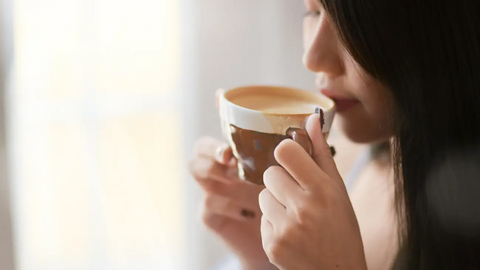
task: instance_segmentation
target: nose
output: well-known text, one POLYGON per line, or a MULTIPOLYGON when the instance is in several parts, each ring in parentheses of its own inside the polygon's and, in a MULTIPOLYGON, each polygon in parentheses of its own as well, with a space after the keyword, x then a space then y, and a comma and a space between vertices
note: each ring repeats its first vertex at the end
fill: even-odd
POLYGON ((323 15, 319 20, 317 27, 311 29, 305 28, 305 52, 303 58, 304 65, 311 71, 317 73, 324 73, 330 77, 335 77, 341 75, 344 71, 344 67, 341 55, 341 52, 343 47, 339 41, 337 35, 331 25, 323 15))

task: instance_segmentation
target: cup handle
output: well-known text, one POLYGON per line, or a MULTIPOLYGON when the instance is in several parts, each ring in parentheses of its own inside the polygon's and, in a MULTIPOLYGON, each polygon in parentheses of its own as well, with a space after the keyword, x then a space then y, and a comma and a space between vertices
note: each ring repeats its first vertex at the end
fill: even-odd
POLYGON ((305 149, 310 156, 312 156, 313 152, 313 145, 308 134, 304 129, 291 127, 287 129, 286 134, 286 135, 299 144, 305 149))

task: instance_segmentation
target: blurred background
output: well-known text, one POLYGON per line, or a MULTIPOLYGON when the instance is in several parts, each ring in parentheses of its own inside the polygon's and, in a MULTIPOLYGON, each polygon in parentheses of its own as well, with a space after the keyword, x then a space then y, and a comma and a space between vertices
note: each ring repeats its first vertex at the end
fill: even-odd
POLYGON ((207 270, 228 252, 203 228, 197 214, 201 192, 188 175, 186 166, 195 140, 202 135, 221 136, 213 93, 220 87, 226 88, 248 84, 278 84, 313 89, 313 76, 302 67, 302 35, 301 26, 304 9, 302 1, 276 0, 0 0, 0 270, 78 270, 83 269, 122 270, 126 269, 207 270))

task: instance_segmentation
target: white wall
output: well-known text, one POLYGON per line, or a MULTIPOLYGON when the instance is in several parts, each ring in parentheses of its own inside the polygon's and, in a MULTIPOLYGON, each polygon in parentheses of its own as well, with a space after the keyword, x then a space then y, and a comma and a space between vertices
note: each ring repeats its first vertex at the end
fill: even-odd
MULTIPOLYGON (((307 88, 313 86, 312 76, 303 68, 301 60, 302 54, 302 18, 304 11, 303 1, 281 0, 202 0, 200 7, 200 30, 199 57, 200 87, 202 102, 213 105, 213 95, 216 89, 220 87, 226 88, 248 84, 264 83, 269 84, 283 84, 307 88)), ((203 120, 200 130, 207 134, 219 135, 219 126, 216 121, 212 121, 216 115, 215 106, 203 106, 201 113, 203 120)))

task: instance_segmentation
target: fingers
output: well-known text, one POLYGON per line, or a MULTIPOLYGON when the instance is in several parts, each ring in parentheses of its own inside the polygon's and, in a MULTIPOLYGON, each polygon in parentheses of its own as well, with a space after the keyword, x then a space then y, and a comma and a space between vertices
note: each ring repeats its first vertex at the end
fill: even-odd
POLYGON ((284 140, 276 147, 274 154, 276 160, 288 173, 292 178, 302 189, 307 190, 311 189, 318 184, 318 179, 325 178, 326 174, 318 166, 309 154, 303 150, 301 146, 292 140, 284 140))
POLYGON ((331 177, 338 179, 339 174, 335 163, 330 148, 325 139, 321 128, 319 114, 314 114, 308 118, 306 125, 306 129, 309 135, 313 145, 313 151, 312 155, 314 160, 319 167, 327 174, 331 177))
POLYGON ((216 160, 202 156, 198 156, 191 159, 189 166, 190 173, 197 179, 201 179, 205 181, 199 182, 203 187, 208 189, 208 185, 214 185, 214 183, 210 183, 215 180, 220 182, 229 183, 233 180, 239 180, 237 168, 221 164, 216 161, 216 160))
POLYGON ((211 159, 215 160, 219 163, 225 165, 234 166, 236 163, 234 159, 233 153, 231 148, 227 144, 220 141, 216 139, 208 137, 204 137, 199 140, 196 145, 195 150, 195 156, 202 156, 211 159))
POLYGON ((202 207, 201 212, 200 210, 202 220, 205 225, 209 228, 214 231, 221 231, 224 226, 224 225, 229 219, 224 216, 216 214, 215 213, 206 211, 204 207, 202 207))
POLYGON ((259 210, 258 205, 258 194, 265 187, 245 181, 239 180, 237 171, 235 167, 228 167, 206 158, 201 158, 193 160, 192 162, 190 170, 195 180, 206 193, 211 193, 226 197, 238 202, 242 206, 259 210))
POLYGON ((223 228, 225 224, 237 224, 239 227, 242 222, 251 221, 260 222, 261 212, 258 203, 258 195, 264 187, 240 180, 238 176, 238 172, 235 159, 231 148, 226 144, 212 138, 203 138, 197 142, 194 155, 189 164, 190 173, 205 192, 205 198, 202 204, 202 217, 203 221, 209 228, 218 233, 223 228))
POLYGON ((197 144, 195 155, 191 160, 189 166, 189 170, 196 181, 206 193, 205 207, 208 211, 217 215, 223 215, 233 219, 239 220, 260 216, 260 209, 258 205, 258 195, 264 187, 247 182, 239 180, 237 167, 224 164, 217 161, 220 159, 227 160, 232 154, 231 148, 214 139, 208 138, 203 138, 197 144))
POLYGON ((260 211, 258 203, 258 196, 260 192, 264 189, 264 186, 257 185, 244 181, 237 181, 230 184, 225 184, 221 183, 217 185, 215 189, 209 192, 228 198, 232 200, 236 203, 244 208, 250 209, 256 211, 260 211))
POLYGON ((217 147, 215 156, 217 161, 222 164, 224 164, 228 166, 235 166, 236 164, 236 160, 233 154, 232 148, 230 146, 226 145, 221 145, 217 147))
POLYGON ((322 184, 322 179, 331 179, 343 184, 343 182, 339 174, 332 156, 330 148, 324 138, 321 128, 319 115, 315 114, 309 117, 306 125, 306 129, 310 137, 313 146, 312 157, 307 154, 300 145, 291 140, 285 140, 280 143, 275 150, 274 156, 277 161, 294 179, 302 188, 306 190, 313 189, 320 184, 322 184))
POLYGON ((261 225, 262 245, 265 251, 270 249, 269 244, 270 243, 273 236, 274 230, 272 223, 265 217, 267 216, 262 216, 261 221, 261 225))
POLYGON ((259 195, 259 203, 261 211, 264 217, 272 223, 272 224, 281 225, 282 218, 286 210, 284 206, 276 199, 268 189, 264 189, 259 195))
POLYGON ((207 213, 227 217, 239 221, 246 221, 258 217, 258 213, 252 210, 244 208, 236 203, 231 199, 214 194, 208 194, 205 199, 204 204, 205 204, 204 208, 207 213))
POLYGON ((302 190, 298 183, 291 176, 285 169, 279 166, 271 166, 265 171, 264 176, 264 183, 266 187, 281 204, 287 207, 294 204, 294 198, 298 197, 297 193, 298 194, 302 192, 302 190))

